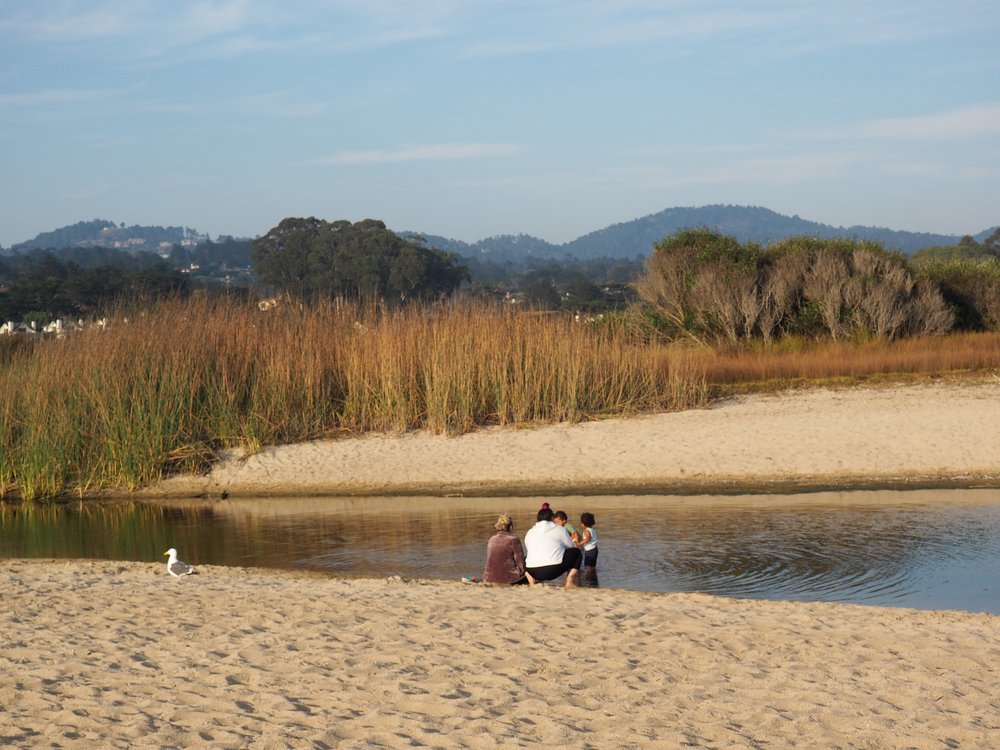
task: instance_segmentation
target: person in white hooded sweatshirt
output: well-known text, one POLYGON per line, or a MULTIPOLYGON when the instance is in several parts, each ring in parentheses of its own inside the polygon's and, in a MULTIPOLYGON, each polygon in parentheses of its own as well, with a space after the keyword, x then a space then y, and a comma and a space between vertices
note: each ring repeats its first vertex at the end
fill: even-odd
POLYGON ((565 587, 572 587, 578 585, 579 570, 582 554, 575 544, 566 530, 553 522, 553 511, 546 506, 537 512, 537 523, 525 534, 526 560, 526 574, 529 584, 534 585, 539 582, 554 580, 566 573, 565 587))

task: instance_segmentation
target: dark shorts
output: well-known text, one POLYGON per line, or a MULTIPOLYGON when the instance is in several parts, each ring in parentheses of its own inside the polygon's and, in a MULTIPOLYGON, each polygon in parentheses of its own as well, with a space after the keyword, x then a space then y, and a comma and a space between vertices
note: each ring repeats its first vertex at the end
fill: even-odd
POLYGON ((588 551, 584 551, 583 556, 583 563, 585 567, 596 567, 599 548, 595 548, 588 551))
POLYGON ((537 581, 551 581, 574 569, 579 568, 582 555, 581 551, 575 548, 565 550, 562 562, 559 564, 544 566, 533 568, 527 568, 527 572, 537 581))

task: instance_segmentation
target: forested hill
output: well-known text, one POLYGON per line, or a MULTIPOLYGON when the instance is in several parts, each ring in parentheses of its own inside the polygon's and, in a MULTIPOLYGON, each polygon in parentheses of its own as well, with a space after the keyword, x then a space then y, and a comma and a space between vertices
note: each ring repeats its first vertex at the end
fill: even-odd
MULTIPOLYGON (((437 236, 423 235, 428 245, 452 251, 464 257, 485 256, 497 261, 519 259, 526 256, 541 257, 562 257, 568 255, 583 259, 602 257, 629 258, 648 255, 656 242, 685 228, 708 228, 736 238, 741 242, 756 242, 766 244, 792 236, 840 237, 877 240, 887 248, 910 253, 925 247, 956 245, 961 236, 891 230, 886 228, 858 226, 838 227, 780 214, 766 208, 750 206, 711 205, 699 207, 676 207, 630 221, 612 225, 563 244, 554 244, 526 235, 504 235, 468 243, 437 236)), ((978 241, 987 236, 991 230, 987 228, 975 236, 978 241)))
POLYGON ((102 246, 107 247, 130 247, 139 248, 153 252, 162 247, 167 247, 188 240, 202 240, 207 238, 194 230, 182 227, 140 226, 127 226, 102 219, 95 219, 91 221, 82 221, 75 224, 39 234, 33 239, 13 245, 9 250, 13 252, 25 252, 37 249, 102 246))
MULTIPOLYGON (((961 236, 911 232, 864 226, 837 227, 779 213, 763 207, 723 205, 709 205, 698 207, 677 207, 600 229, 563 244, 555 244, 524 234, 500 235, 469 243, 432 234, 399 232, 406 236, 421 235, 428 246, 450 251, 462 257, 501 262, 522 262, 527 259, 560 259, 569 256, 582 260, 609 258, 632 260, 647 256, 658 241, 687 228, 708 228, 733 237, 739 241, 766 244, 792 236, 805 235, 824 238, 839 237, 877 240, 889 249, 910 253, 930 246, 953 246, 959 243, 961 236)), ((132 226, 94 219, 40 234, 33 239, 16 244, 4 252, 24 252, 35 249, 99 246, 156 252, 177 244, 194 245, 208 237, 184 227, 132 226)), ((973 237, 981 242, 994 228, 986 228, 973 237)))

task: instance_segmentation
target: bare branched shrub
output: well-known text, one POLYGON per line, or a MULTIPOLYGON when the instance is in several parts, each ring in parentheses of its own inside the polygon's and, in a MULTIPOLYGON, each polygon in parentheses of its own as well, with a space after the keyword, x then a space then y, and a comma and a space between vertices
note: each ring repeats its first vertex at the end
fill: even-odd
POLYGON ((643 301, 654 306, 674 326, 674 335, 686 335, 698 340, 702 337, 732 339, 735 331, 740 330, 738 303, 729 284, 739 273, 741 255, 746 251, 735 240, 707 230, 685 230, 657 244, 647 263, 646 272, 636 283, 636 290, 643 301))
POLYGON ((897 259, 885 252, 862 246, 852 252, 851 259, 852 271, 843 288, 843 297, 856 331, 864 331, 877 338, 894 339, 906 323, 909 312, 909 303, 914 283, 911 276, 897 259))
POLYGON ((690 310, 689 314, 699 329, 713 338, 720 338, 732 342, 738 341, 741 332, 739 302, 739 295, 721 263, 716 262, 697 269, 689 296, 690 310))
MULTIPOLYGON (((754 245, 739 245, 736 241, 705 230, 683 232, 660 243, 647 265, 647 274, 636 284, 643 300, 657 308, 673 324, 677 332, 730 343, 756 338, 769 341, 790 330, 800 335, 827 335, 836 340, 872 338, 889 339, 951 330, 954 320, 945 301, 931 283, 917 284, 902 256, 871 242, 793 238, 763 250, 754 245)), ((1000 292, 996 304, 1000 311, 1000 292)))
POLYGON ((676 328, 678 333, 684 330, 688 295, 686 274, 691 258, 676 252, 662 252, 658 249, 652 253, 647 262, 645 274, 636 281, 635 286, 637 293, 643 301, 657 308, 676 328))
POLYGON ((956 318, 954 312, 947 303, 938 287, 927 279, 921 279, 916 282, 910 305, 911 309, 908 319, 904 336, 915 336, 941 335, 953 330, 956 318))
POLYGON ((777 250, 771 253, 759 286, 761 305, 757 323, 760 334, 767 342, 782 334, 782 327, 795 315, 796 309, 802 297, 805 274, 809 264, 809 257, 806 252, 777 250))
POLYGON ((844 297, 844 289, 850 274, 850 268, 847 260, 842 254, 833 252, 820 252, 815 255, 803 278, 803 290, 805 298, 815 303, 827 332, 835 340, 842 338, 847 334, 848 328, 845 322, 846 312, 846 301, 844 297))

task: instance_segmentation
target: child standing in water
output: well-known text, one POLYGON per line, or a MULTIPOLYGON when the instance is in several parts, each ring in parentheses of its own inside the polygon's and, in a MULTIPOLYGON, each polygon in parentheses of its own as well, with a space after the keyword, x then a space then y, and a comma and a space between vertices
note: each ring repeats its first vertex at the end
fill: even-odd
POLYGON ((584 555, 583 562, 587 575, 592 576, 596 575, 596 569, 598 554, 598 538, 595 527, 595 518, 592 513, 586 512, 581 514, 581 525, 583 529, 578 545, 582 548, 584 555))

